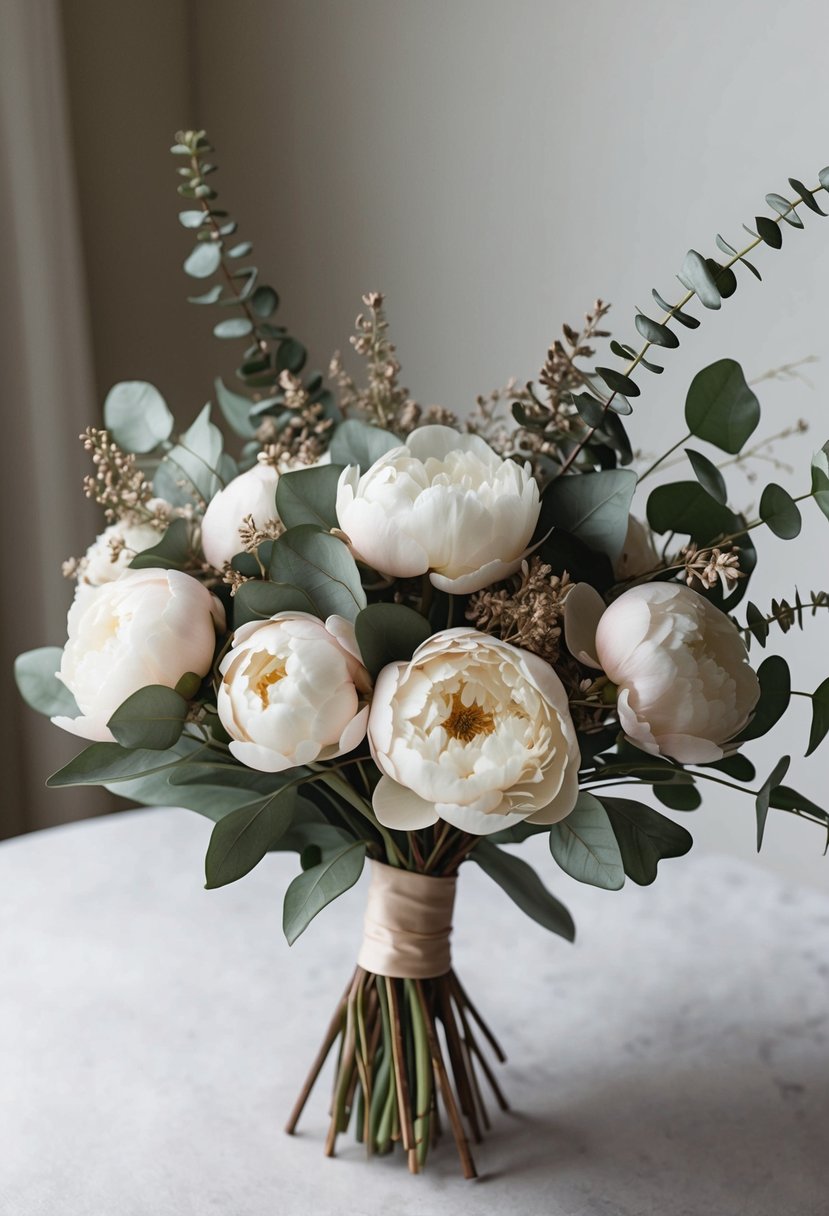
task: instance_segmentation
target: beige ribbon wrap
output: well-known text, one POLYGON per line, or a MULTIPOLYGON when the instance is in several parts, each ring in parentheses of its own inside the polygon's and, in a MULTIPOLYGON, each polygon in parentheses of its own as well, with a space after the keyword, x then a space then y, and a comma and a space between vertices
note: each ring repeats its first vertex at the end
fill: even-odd
POLYGON ((364 921, 364 934, 357 964, 368 972, 393 978, 426 979, 446 974, 451 968, 450 938, 457 879, 422 874, 371 861, 371 877, 364 921))

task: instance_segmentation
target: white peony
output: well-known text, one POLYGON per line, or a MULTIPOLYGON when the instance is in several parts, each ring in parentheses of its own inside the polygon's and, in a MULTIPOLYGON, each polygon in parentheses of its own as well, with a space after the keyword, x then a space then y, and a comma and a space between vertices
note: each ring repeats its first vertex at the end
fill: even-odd
POLYGON ((336 507, 339 526, 347 534, 356 555, 369 566, 388 576, 407 578, 430 572, 431 581, 438 589, 457 594, 469 594, 513 574, 519 567, 536 526, 540 509, 538 488, 528 465, 502 459, 482 438, 443 426, 426 426, 413 431, 404 444, 385 454, 361 476, 357 466, 348 466, 339 479, 336 507))
POLYGON ((233 645, 221 664, 222 681, 217 703, 220 719, 233 740, 229 748, 236 759, 250 768, 273 772, 329 759, 353 750, 365 737, 368 709, 365 702, 371 683, 360 656, 351 623, 334 615, 324 622, 309 614, 285 611, 264 622, 251 622, 236 630, 233 645))
POLYGON ((743 639, 729 618, 701 595, 681 584, 655 582, 639 586, 624 593, 601 614, 595 636, 595 655, 599 665, 618 688, 617 704, 621 726, 632 743, 649 753, 667 755, 682 764, 704 764, 724 757, 726 745, 746 724, 759 699, 759 682, 749 664, 743 639))
MULTIPOLYGON (((121 520, 109 526, 97 537, 78 564, 78 586, 99 586, 119 578, 129 567, 132 560, 137 554, 158 544, 162 538, 166 524, 161 520, 157 523, 143 520, 131 522, 121 520)), ((160 506, 167 505, 158 500, 149 503, 150 510, 156 504, 160 506)))
POLYGON ((275 495, 279 474, 276 468, 269 464, 258 463, 250 469, 234 478, 210 500, 202 520, 201 531, 202 550, 208 563, 219 570, 244 548, 239 534, 246 517, 252 516, 255 528, 261 528, 277 518, 275 495))
POLYGON ((621 554, 614 566, 614 574, 619 581, 625 581, 651 572, 658 566, 659 561, 650 527, 632 514, 629 518, 627 531, 621 554))
POLYGON ((381 824, 406 831, 424 827, 442 819, 467 833, 489 834, 525 820, 545 824, 560 821, 573 809, 578 793, 579 749, 565 690, 552 668, 541 659, 509 644, 465 627, 436 634, 419 647, 409 662, 390 664, 378 675, 367 729, 372 754, 383 775, 374 793, 373 808, 381 824))
POLYGON ((216 628, 224 628, 224 612, 219 601, 191 576, 175 570, 146 569, 124 572, 117 580, 86 589, 74 602, 68 614, 68 636, 58 676, 73 695, 81 712, 80 718, 54 717, 53 722, 69 731, 90 740, 111 741, 113 737, 106 723, 115 711, 129 696, 145 686, 157 684, 173 687, 189 671, 203 677, 209 670, 214 656, 216 628))

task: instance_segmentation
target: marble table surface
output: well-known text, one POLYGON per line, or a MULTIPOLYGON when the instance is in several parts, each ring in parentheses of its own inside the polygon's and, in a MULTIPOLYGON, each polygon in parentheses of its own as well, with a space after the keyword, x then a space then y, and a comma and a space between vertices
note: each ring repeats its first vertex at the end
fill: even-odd
POLYGON ((272 855, 247 879, 216 892, 203 890, 202 860, 211 824, 188 811, 164 810, 127 812, 6 842, 0 848, 0 1212, 5 1216, 397 1216, 490 1216, 824 1216, 829 1210, 829 896, 784 884, 753 865, 702 855, 664 863, 654 886, 608 894, 575 884, 557 871, 538 837, 525 852, 575 914, 580 934, 572 947, 531 924, 473 864, 460 878, 454 953, 457 970, 504 1042, 510 1059, 500 1073, 515 1112, 497 1116, 491 1138, 477 1152, 480 1180, 461 1180, 450 1141, 440 1147, 424 1177, 408 1177, 400 1157, 371 1161, 344 1138, 335 1160, 322 1157, 327 1092, 315 1091, 297 1137, 286 1137, 282 1125, 352 965, 359 939, 363 884, 323 913, 290 951, 281 936, 281 896, 296 858, 272 855))

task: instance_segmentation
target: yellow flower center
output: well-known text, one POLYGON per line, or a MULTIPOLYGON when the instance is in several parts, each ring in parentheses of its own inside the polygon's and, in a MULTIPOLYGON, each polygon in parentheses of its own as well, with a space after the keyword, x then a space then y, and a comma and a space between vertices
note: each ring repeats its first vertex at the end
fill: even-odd
POLYGON ((451 710, 449 716, 441 723, 450 737, 468 743, 481 734, 490 734, 494 732, 495 726, 493 714, 485 710, 474 700, 470 705, 463 704, 462 700, 463 686, 453 694, 451 710))
POLYGON ((286 668, 283 662, 261 676, 254 685, 254 689, 260 698, 264 710, 269 706, 269 691, 270 687, 286 676, 286 668))

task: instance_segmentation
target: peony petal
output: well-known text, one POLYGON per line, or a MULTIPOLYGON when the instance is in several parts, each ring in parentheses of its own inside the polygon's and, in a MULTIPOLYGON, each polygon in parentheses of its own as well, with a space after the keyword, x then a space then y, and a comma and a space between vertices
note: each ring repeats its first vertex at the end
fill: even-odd
POLYGON ((97 742, 114 742, 114 736, 104 720, 89 716, 80 716, 76 718, 71 718, 63 716, 55 716, 50 719, 53 724, 68 732, 85 739, 97 742))
POLYGON ((369 714, 369 707, 365 706, 348 724, 343 731, 339 741, 338 750, 340 754, 344 755, 355 749, 365 737, 369 714))
POLYGON ((385 827, 405 831, 413 831, 430 826, 439 820, 434 805, 419 797, 384 774, 378 783, 373 794, 373 808, 379 822, 385 827))
POLYGON ((523 553, 513 560, 505 562, 499 559, 491 561, 476 571, 452 579, 435 571, 430 571, 429 578, 434 587, 449 594, 460 595, 471 594, 493 584, 509 577, 517 571, 527 555, 523 553))
POLYGON ((522 822, 527 818, 524 812, 492 813, 485 814, 470 807, 456 806, 444 806, 440 817, 458 830, 481 836, 489 835, 522 822))
POLYGON ((266 772, 281 772, 297 766, 295 758, 283 755, 274 750, 249 742, 232 741, 229 745, 230 752, 241 763, 247 767, 266 772))
POLYGON ((601 669, 601 665, 597 657, 596 638, 599 622, 606 609, 606 604, 600 595, 589 583, 581 582, 575 584, 566 596, 564 603, 564 625, 565 641, 567 648, 576 659, 590 667, 601 669))
POLYGON ((682 764, 707 764, 723 758, 724 752, 723 748, 708 740, 681 734, 659 735, 656 740, 660 754, 667 756, 682 764))

